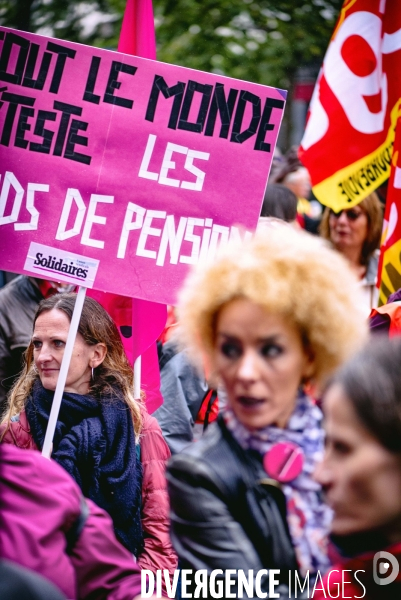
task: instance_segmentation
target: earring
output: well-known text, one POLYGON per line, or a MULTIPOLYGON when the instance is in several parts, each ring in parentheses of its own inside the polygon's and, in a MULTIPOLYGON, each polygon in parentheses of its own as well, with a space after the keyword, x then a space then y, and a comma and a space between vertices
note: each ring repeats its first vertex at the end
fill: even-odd
POLYGON ((91 371, 91 380, 94 381, 94 369, 92 366, 91 371))

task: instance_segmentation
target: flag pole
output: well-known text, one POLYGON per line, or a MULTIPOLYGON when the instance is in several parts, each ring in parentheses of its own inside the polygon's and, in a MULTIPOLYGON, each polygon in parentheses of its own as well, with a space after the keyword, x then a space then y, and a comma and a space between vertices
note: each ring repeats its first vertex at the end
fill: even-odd
POLYGON ((139 355, 136 359, 134 363, 134 399, 139 400, 140 400, 141 396, 140 392, 141 390, 141 355, 139 355))
POLYGON ((72 353, 81 316, 83 306, 86 294, 86 287, 79 286, 73 313, 69 329, 64 353, 61 364, 60 371, 53 400, 42 451, 42 455, 47 458, 50 458, 52 449, 53 439, 61 404, 63 394, 71 359, 72 353))

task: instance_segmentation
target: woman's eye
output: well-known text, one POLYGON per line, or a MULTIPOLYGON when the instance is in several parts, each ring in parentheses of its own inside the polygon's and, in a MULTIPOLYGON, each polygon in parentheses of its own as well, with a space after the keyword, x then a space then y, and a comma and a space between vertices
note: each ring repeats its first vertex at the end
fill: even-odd
POLYGON ((341 455, 344 456, 350 453, 351 449, 348 445, 342 442, 338 441, 334 441, 332 445, 333 450, 337 455, 341 455))
POLYGON ((65 344, 65 342, 61 340, 54 340, 54 344, 56 348, 60 348, 64 346, 65 344))
POLYGON ((284 349, 280 346, 276 344, 265 344, 261 349, 261 355, 266 358, 273 358, 278 356, 282 354, 284 349))
POLYGON ((221 346, 221 353, 225 356, 231 359, 235 359, 240 357, 242 353, 242 349, 241 348, 238 344, 231 342, 224 342, 221 346))
POLYGON ((32 342, 34 349, 36 349, 36 350, 41 348, 42 343, 40 341, 36 340, 32 342))

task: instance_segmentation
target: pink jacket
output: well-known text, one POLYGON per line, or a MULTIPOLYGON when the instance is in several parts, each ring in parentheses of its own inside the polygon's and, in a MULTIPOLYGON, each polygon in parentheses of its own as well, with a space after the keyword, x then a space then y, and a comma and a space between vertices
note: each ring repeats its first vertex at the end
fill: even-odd
POLYGON ((169 502, 166 483, 165 472, 166 461, 171 455, 169 448, 163 437, 160 427, 156 419, 143 410, 143 427, 140 440, 141 454, 141 460, 143 467, 142 498, 142 525, 144 533, 144 550, 138 558, 138 563, 141 568, 154 571, 158 569, 167 569, 171 576, 177 567, 178 560, 171 543, 169 533, 169 502))
POLYGON ((91 598, 95 600, 131 600, 140 593, 140 571, 129 552, 115 538, 111 518, 88 499, 89 515, 70 553, 66 552, 66 535, 81 513, 82 494, 79 488, 69 475, 53 461, 43 458, 38 452, 24 451, 9 445, 0 445, 0 493, 1 497, 0 516, 0 557, 13 561, 40 574, 52 582, 70 599, 91 598))
MULTIPOLYGON (((172 575, 177 566, 178 559, 172 547, 169 535, 169 504, 165 476, 165 464, 170 455, 170 451, 164 439, 158 421, 143 409, 142 413, 143 421, 143 427, 140 438, 141 460, 143 467, 142 500, 142 523, 144 534, 144 550, 138 558, 138 563, 141 568, 150 570, 167 569, 172 575)), ((12 444, 20 448, 32 450, 38 450, 32 436, 24 410, 19 416, 19 421, 12 422, 10 427, 6 432, 2 441, 7 444, 12 444)), ((7 427, 4 423, 0 428, 0 438, 7 427)))

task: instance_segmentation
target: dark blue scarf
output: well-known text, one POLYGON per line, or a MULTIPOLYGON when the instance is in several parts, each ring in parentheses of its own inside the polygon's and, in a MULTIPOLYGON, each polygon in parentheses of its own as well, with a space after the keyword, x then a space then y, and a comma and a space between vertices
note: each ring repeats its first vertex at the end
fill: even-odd
MULTIPOLYGON (((109 397, 100 401, 90 396, 64 392, 54 438, 52 458, 62 466, 75 480, 82 490, 83 494, 109 513, 112 518, 116 535, 123 545, 137 557, 143 547, 143 536, 141 524, 141 497, 142 477, 141 466, 136 444, 131 412, 123 398, 122 393, 116 390, 114 397, 109 397)), ((41 382, 36 381, 26 406, 27 417, 35 443, 41 449, 43 445, 54 393, 43 388, 41 382)))

